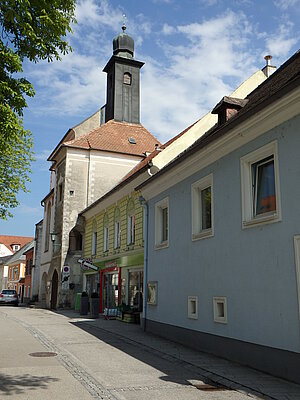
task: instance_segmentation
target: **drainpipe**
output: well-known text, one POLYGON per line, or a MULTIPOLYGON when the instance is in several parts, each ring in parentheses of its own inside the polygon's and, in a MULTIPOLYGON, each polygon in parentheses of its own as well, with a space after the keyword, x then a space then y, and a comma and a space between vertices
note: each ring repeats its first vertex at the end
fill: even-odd
POLYGON ((139 199, 140 204, 143 205, 144 209, 144 242, 144 266, 143 287, 143 307, 142 324, 142 328, 144 332, 146 329, 147 307, 147 287, 148 259, 148 205, 146 201, 143 197, 144 196, 140 196, 139 199))

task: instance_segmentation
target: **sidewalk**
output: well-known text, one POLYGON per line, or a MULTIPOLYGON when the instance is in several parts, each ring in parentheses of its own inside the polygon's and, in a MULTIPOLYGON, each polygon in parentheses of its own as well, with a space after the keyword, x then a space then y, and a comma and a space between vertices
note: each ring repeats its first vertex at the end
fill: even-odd
MULTIPOLYGON (((60 310, 57 313, 69 318, 69 322, 89 333, 101 339, 105 335, 106 341, 111 341, 111 345, 114 346, 114 337, 122 338, 123 347, 122 350, 126 352, 126 343, 134 344, 136 347, 140 346, 163 359, 173 361, 183 369, 197 372, 206 382, 223 386, 254 397, 275 399, 278 400, 300 400, 300 385, 294 384, 255 370, 221 358, 191 349, 143 331, 139 325, 129 324, 115 320, 105 320, 101 317, 98 319, 90 319, 86 317, 79 316, 77 312, 66 310, 60 310)), ((198 382, 190 382, 195 384, 198 382)))

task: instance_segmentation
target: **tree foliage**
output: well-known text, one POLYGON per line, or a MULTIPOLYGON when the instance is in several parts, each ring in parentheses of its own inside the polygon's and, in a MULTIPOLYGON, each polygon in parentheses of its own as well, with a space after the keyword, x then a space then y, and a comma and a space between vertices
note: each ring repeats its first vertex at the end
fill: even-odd
POLYGON ((20 190, 26 191, 26 183, 30 181, 30 166, 33 159, 33 138, 31 132, 23 128, 23 109, 27 107, 26 96, 34 97, 34 90, 32 84, 22 76, 23 69, 22 64, 25 58, 35 63, 41 60, 53 61, 61 59, 61 55, 69 52, 71 48, 66 39, 67 32, 71 32, 71 23, 75 21, 75 0, 0 0, 0 28, 1 32, 0 51, 0 218, 5 219, 13 214, 8 210, 18 205, 17 194, 20 190))

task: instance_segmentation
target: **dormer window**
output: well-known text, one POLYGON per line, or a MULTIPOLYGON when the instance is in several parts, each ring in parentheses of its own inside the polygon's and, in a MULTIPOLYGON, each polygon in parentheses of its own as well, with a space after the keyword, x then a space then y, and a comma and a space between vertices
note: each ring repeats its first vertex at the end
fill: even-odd
POLYGON ((20 245, 19 244, 16 244, 12 245, 12 247, 14 252, 15 252, 19 250, 20 249, 20 245))
POLYGON ((127 85, 131 85, 132 77, 130 73, 126 72, 127 73, 124 73, 123 79, 123 83, 127 85))
POLYGON ((232 97, 224 96, 222 99, 215 107, 212 111, 212 114, 218 114, 218 125, 220 126, 224 124, 231 118, 236 114, 238 113, 238 111, 246 105, 248 101, 247 99, 241 99, 232 97))

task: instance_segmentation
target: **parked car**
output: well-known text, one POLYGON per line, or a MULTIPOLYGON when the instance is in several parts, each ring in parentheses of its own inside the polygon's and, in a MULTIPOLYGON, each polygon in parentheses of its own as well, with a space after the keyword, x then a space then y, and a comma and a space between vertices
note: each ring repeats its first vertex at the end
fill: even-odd
POLYGON ((18 296, 16 290, 8 289, 3 289, 0 294, 0 305, 3 304, 12 304, 16 306, 18 306, 18 296))

